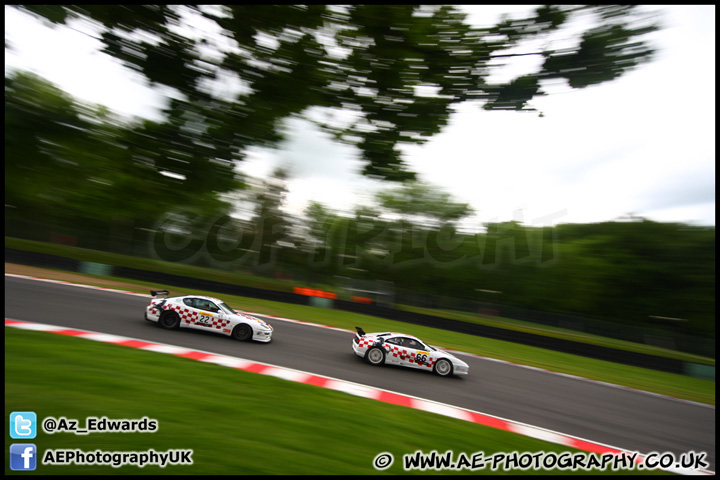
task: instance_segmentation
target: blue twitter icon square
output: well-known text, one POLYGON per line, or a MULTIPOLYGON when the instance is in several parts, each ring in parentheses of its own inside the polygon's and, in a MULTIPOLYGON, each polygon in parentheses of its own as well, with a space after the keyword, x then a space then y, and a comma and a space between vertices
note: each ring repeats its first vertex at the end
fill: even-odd
POLYGON ((16 439, 32 439, 36 437, 37 431, 37 418, 35 412, 12 412, 10 415, 9 429, 11 438, 16 439))

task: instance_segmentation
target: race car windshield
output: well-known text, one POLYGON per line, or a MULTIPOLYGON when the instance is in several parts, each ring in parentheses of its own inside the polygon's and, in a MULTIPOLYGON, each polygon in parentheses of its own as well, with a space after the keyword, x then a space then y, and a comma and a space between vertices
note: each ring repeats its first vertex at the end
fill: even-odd
POLYGON ((230 314, 235 314, 235 311, 228 306, 227 304, 223 303, 219 303, 219 306, 221 310, 225 313, 230 314))

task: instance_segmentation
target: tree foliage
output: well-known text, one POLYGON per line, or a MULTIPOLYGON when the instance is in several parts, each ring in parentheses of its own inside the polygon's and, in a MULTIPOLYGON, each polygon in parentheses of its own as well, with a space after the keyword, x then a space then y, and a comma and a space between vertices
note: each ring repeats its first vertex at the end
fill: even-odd
MULTIPOLYGON (((303 264, 327 275, 389 281, 395 285, 397 302, 440 308, 476 309, 478 304, 491 303, 496 308, 513 307, 607 320, 618 329, 635 326, 715 338, 715 230, 711 228, 642 220, 631 222, 605 222, 597 224, 566 224, 551 228, 531 227, 514 222, 487 224, 485 233, 470 234, 447 230, 447 225, 414 224, 412 216, 395 222, 382 217, 380 208, 364 206, 353 219, 325 216, 324 231, 331 232, 315 249, 324 255, 305 254, 303 264)), ((323 211, 318 205, 313 211, 323 211)), ((528 321, 534 317, 526 313, 528 321)))
POLYGON ((456 222, 472 214, 472 209, 468 204, 456 202, 452 199, 450 194, 441 190, 437 186, 421 181, 406 182, 399 188, 385 190, 377 195, 377 201, 381 207, 401 218, 413 219, 416 225, 428 224, 438 226, 456 222))
POLYGON ((168 124, 146 121, 139 124, 124 123, 103 109, 79 103, 47 81, 33 74, 18 71, 5 79, 5 176, 6 227, 9 216, 11 229, 23 222, 35 221, 74 235, 96 227, 99 234, 106 235, 109 228, 115 236, 129 236, 134 228, 151 228, 160 214, 174 208, 192 208, 206 216, 229 211, 229 205, 218 196, 218 192, 237 189, 241 186, 230 164, 212 159, 212 154, 192 156, 191 150, 185 147, 189 140, 168 124), (109 225, 122 225, 119 230, 109 225))
POLYGON ((105 52, 143 75, 153 84, 171 88, 179 94, 167 113, 174 137, 187 136, 184 146, 224 161, 242 160, 244 150, 250 145, 273 145, 280 139, 279 120, 314 107, 346 110, 357 114, 352 124, 324 125, 342 140, 357 145, 365 163, 363 175, 401 182, 415 177, 402 160, 399 146, 406 143, 423 143, 447 125, 454 103, 478 100, 489 110, 527 110, 531 99, 543 93, 543 82, 560 79, 576 89, 612 80, 651 57, 652 51, 642 37, 657 28, 634 6, 540 6, 523 19, 504 19, 490 28, 469 25, 464 14, 454 6, 379 5, 239 5, 217 6, 195 5, 68 5, 64 6, 26 5, 19 7, 57 24, 70 24, 77 19, 91 20, 98 27, 105 52), (497 68, 497 58, 517 55, 537 55, 545 59, 537 71, 495 84, 487 80, 497 68), (241 86, 240 93, 230 95, 215 82, 232 77, 241 86), (575 36, 578 18, 586 25, 575 46, 568 47, 568 36, 575 36), (514 53, 530 41, 543 41, 543 50, 514 53))

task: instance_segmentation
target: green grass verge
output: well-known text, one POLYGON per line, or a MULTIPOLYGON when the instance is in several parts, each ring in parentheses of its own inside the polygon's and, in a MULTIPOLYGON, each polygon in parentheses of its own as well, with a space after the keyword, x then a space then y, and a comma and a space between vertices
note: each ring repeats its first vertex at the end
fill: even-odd
MULTIPOLYGON (((41 458, 48 449, 79 449, 86 452, 103 451, 140 452, 149 450, 192 449, 193 465, 158 467, 70 465, 64 466, 38 464, 35 474, 47 475, 202 474, 356 475, 378 473, 371 464, 377 454, 387 451, 396 457, 393 465, 382 473, 401 474, 403 454, 453 451, 454 458, 463 453, 469 457, 480 451, 487 457, 497 452, 577 452, 565 447, 460 420, 279 379, 166 355, 48 333, 26 331, 5 327, 5 419, 13 411, 35 411, 39 422, 48 416, 79 420, 82 427, 89 416, 117 419, 139 419, 146 416, 159 422, 157 433, 47 434, 41 431, 34 440, 41 458)), ((457 473, 571 474, 584 473, 646 473, 645 471, 592 472, 515 470, 508 472, 486 471, 463 470, 457 473)), ((5 474, 15 473, 9 469, 9 445, 15 442, 6 434, 5 474)), ((456 473, 448 470, 428 473, 456 473)))
MULTIPOLYGON (((349 312, 228 295, 209 291, 187 291, 174 287, 168 287, 171 295, 190 294, 203 294, 221 298, 234 308, 251 312, 353 330, 356 325, 363 327, 367 332, 380 331, 402 331, 413 334, 437 346, 581 377, 713 405, 715 404, 715 381, 608 362, 520 344, 453 332, 435 328, 415 325, 349 312)), ((121 279, 86 275, 87 284, 106 287, 112 285, 108 280, 125 282, 127 290, 147 294, 150 289, 167 286, 121 279)), ((47 278, 53 278, 52 271, 48 271, 47 278)))

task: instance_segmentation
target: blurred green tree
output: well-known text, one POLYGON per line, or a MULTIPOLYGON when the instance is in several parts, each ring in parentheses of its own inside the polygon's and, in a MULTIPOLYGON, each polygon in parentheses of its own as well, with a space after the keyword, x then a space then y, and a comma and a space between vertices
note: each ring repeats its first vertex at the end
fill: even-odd
POLYGON ((176 93, 168 112, 168 134, 192 150, 185 153, 203 165, 209 156, 226 161, 241 160, 248 145, 273 145, 282 138, 279 120, 314 107, 352 112, 355 118, 348 124, 322 124, 339 139, 357 145, 365 162, 364 175, 402 182, 415 177, 403 161, 398 145, 405 143, 424 143, 446 125, 455 103, 478 100, 489 110, 532 110, 528 103, 534 96, 543 95, 542 81, 561 79, 574 89, 609 81, 651 58, 652 50, 641 37, 657 29, 653 19, 634 6, 541 6, 522 19, 502 19, 496 26, 479 28, 467 24, 465 14, 453 6, 384 5, 224 5, 24 5, 17 7, 57 24, 71 24, 75 19, 91 20, 99 29, 105 52, 142 74, 153 84, 164 86, 176 93), (537 71, 495 84, 488 81, 492 73, 502 68, 498 58, 532 54, 544 59, 537 71), (518 49, 540 39, 545 46, 541 50, 516 53, 518 49), (239 92, 230 91, 223 79, 234 78, 239 92), (568 47, 572 38, 579 39, 576 46, 568 47))
POLYGON ((388 189, 377 194, 377 200, 380 207, 388 212, 397 216, 418 226, 440 226, 450 223, 454 223, 472 214, 472 209, 468 204, 454 201, 449 193, 443 191, 438 187, 424 181, 405 182, 400 188, 388 189))
POLYGON ((283 261, 277 258, 279 253, 286 249, 295 249, 291 227, 291 223, 287 214, 282 210, 287 192, 287 182, 290 177, 290 172, 283 168, 276 168, 267 180, 262 181, 254 196, 255 213, 252 221, 255 228, 255 232, 257 257, 256 266, 266 273, 283 261))
POLYGON ((229 206, 216 193, 239 188, 242 184, 235 176, 231 164, 196 155, 191 163, 186 156, 186 137, 172 135, 177 131, 155 122, 146 121, 139 125, 116 118, 104 108, 80 104, 46 80, 30 73, 15 72, 6 77, 5 94, 5 187, 6 221, 13 235, 28 236, 27 227, 43 233, 39 239, 46 240, 48 232, 57 232, 83 238, 83 247, 109 249, 109 243, 131 249, 132 238, 140 228, 151 229, 160 213, 172 208, 191 208, 206 218, 228 212, 229 206))
POLYGON ((66 144, 74 142, 81 142, 87 139, 86 130, 89 125, 81 116, 79 108, 71 97, 40 77, 33 74, 19 73, 5 78, 5 204, 17 207, 23 199, 39 202, 52 200, 61 204, 75 188, 60 179, 67 178, 68 183, 79 180, 73 174, 81 168, 80 164, 67 154, 66 144))

